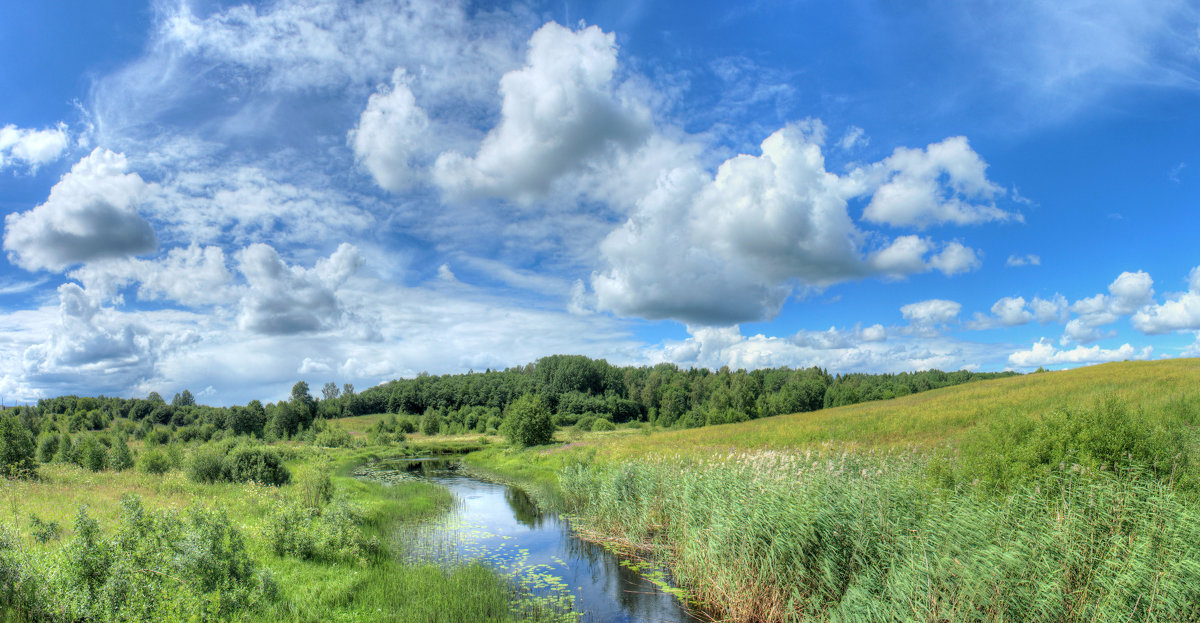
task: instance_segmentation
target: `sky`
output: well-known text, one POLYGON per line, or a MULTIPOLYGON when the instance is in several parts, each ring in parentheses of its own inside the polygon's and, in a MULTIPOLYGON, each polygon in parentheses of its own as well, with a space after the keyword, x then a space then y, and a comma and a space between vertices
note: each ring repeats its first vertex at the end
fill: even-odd
POLYGON ((369 386, 395 378, 511 367, 554 353, 584 354, 616 364, 746 368, 820 366, 834 373, 951 369, 1034 371, 1122 360, 1200 357, 1200 7, 1180 1, 849 2, 648 2, 474 3, 414 0, 281 0, 263 3, 82 1, 0 4, 0 208, 4 215, 0 280, 0 401, 13 405, 62 394, 137 396, 190 390, 209 405, 281 399, 297 380, 369 386))

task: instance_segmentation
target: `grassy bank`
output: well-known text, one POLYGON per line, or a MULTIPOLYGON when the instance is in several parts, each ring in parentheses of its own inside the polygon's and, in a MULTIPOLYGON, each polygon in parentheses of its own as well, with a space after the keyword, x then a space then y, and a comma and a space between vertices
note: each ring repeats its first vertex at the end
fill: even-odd
POLYGON ((467 456, 470 465, 546 491, 590 538, 662 561, 695 600, 734 621, 828 620, 1031 621, 1200 620, 1200 507, 1197 503, 1200 409, 1200 364, 1189 360, 1118 364, 975 383, 893 400, 687 431, 580 438, 569 444, 519 450, 491 448, 467 456))
POLYGON ((349 478, 348 471, 372 455, 362 450, 329 451, 300 446, 286 451, 294 478, 285 486, 192 482, 179 469, 156 475, 135 471, 93 472, 60 463, 42 466, 38 480, 6 481, 0 503, 0 600, 2 621, 81 620, 412 621, 525 621, 513 586, 495 571, 476 564, 448 568, 406 563, 397 554, 403 548, 407 527, 445 511, 453 501, 446 489, 425 482, 402 482, 390 487, 349 478))

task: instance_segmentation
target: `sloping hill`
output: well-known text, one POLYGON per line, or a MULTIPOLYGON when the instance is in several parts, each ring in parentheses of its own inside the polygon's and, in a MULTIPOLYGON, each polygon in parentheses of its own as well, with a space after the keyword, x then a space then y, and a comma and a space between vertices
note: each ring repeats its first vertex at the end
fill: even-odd
POLYGON ((889 400, 682 431, 620 437, 602 445, 602 454, 635 455, 647 452, 800 448, 826 442, 862 447, 889 447, 953 442, 974 427, 1000 415, 1038 417, 1060 408, 1089 407, 1111 396, 1120 399, 1132 408, 1150 413, 1200 401, 1200 358, 1155 361, 1110 363, 1065 371, 1040 373, 970 383, 889 400))

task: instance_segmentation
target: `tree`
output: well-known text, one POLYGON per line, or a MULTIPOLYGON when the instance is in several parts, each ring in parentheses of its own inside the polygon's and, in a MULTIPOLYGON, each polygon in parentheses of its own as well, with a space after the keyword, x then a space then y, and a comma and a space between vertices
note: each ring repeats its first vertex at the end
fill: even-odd
POLYGON ((441 417, 434 408, 429 408, 421 418, 421 432, 426 435, 430 436, 439 434, 441 427, 441 417))
POLYGON ((327 382, 323 387, 322 392, 324 400, 329 401, 337 399, 341 393, 335 382, 327 382))
POLYGON ((22 426, 18 418, 12 415, 6 414, 0 417, 0 476, 7 477, 33 477, 36 473, 36 462, 34 440, 29 430, 22 426))
POLYGON ((355 389, 353 383, 344 383, 342 391, 343 395, 351 396, 355 394, 355 389))
POLYGON ((539 396, 531 394, 525 394, 510 404, 502 427, 504 435, 515 445, 524 447, 528 446, 543 445, 551 442, 555 427, 552 420, 549 408, 544 404, 539 396))
POLYGON ((192 393, 185 388, 181 393, 177 393, 172 400, 172 406, 174 407, 195 406, 195 399, 192 393))

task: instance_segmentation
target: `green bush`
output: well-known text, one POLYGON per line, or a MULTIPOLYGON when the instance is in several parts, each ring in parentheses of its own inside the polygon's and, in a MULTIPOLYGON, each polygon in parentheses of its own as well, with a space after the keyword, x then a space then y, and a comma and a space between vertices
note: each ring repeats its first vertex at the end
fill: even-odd
POLYGON ((115 471, 123 471, 134 466, 133 456, 124 438, 120 436, 118 436, 109 450, 108 462, 109 468, 115 471))
POLYGON ((195 451, 187 464, 186 475, 192 481, 202 483, 213 483, 226 480, 224 456, 218 449, 205 447, 195 451))
POLYGON ((90 434, 85 436, 82 442, 78 445, 77 454, 79 466, 95 472, 102 471, 107 468, 108 448, 101 443, 100 439, 90 434))
POLYGON ((518 446, 532 446, 550 443, 555 429, 549 410, 542 402, 540 396, 527 394, 519 398, 509 405, 504 421, 502 431, 509 441, 518 446))
POLYGON ((0 477, 31 477, 36 475, 36 457, 33 437, 16 416, 5 414, 0 417, 0 477))
POLYGON ((37 460, 42 463, 49 463, 53 461, 59 447, 59 435, 49 432, 43 432, 39 437, 37 449, 37 460))
POLYGON ((426 435, 431 436, 436 435, 440 433, 442 424, 440 416, 431 408, 421 417, 421 432, 426 435))
POLYGON ((138 469, 143 472, 151 474, 163 474, 171 470, 172 466, 170 460, 162 450, 156 447, 143 452, 137 462, 138 469))
POLYGON ((320 509, 332 499, 333 491, 333 485, 328 470, 321 467, 311 466, 305 466, 299 470, 296 476, 296 489, 301 503, 305 508, 320 509))
POLYGON ((594 420, 591 426, 591 431, 596 432, 601 432, 612 431, 616 429, 615 424, 607 419, 601 418, 594 420))
POLYGON ((318 446, 334 448, 341 447, 348 447, 351 443, 351 436, 349 432, 339 427, 334 426, 330 426, 316 435, 313 443, 318 446))
POLYGON ((57 522, 43 520, 34 514, 30 514, 30 533, 38 543, 44 544, 57 538, 61 532, 61 528, 57 522))
POLYGON ((267 447, 243 445, 233 449, 224 459, 226 479, 232 482, 247 482, 252 481, 275 486, 286 484, 290 479, 290 473, 284 465, 280 455, 273 449, 267 447))

